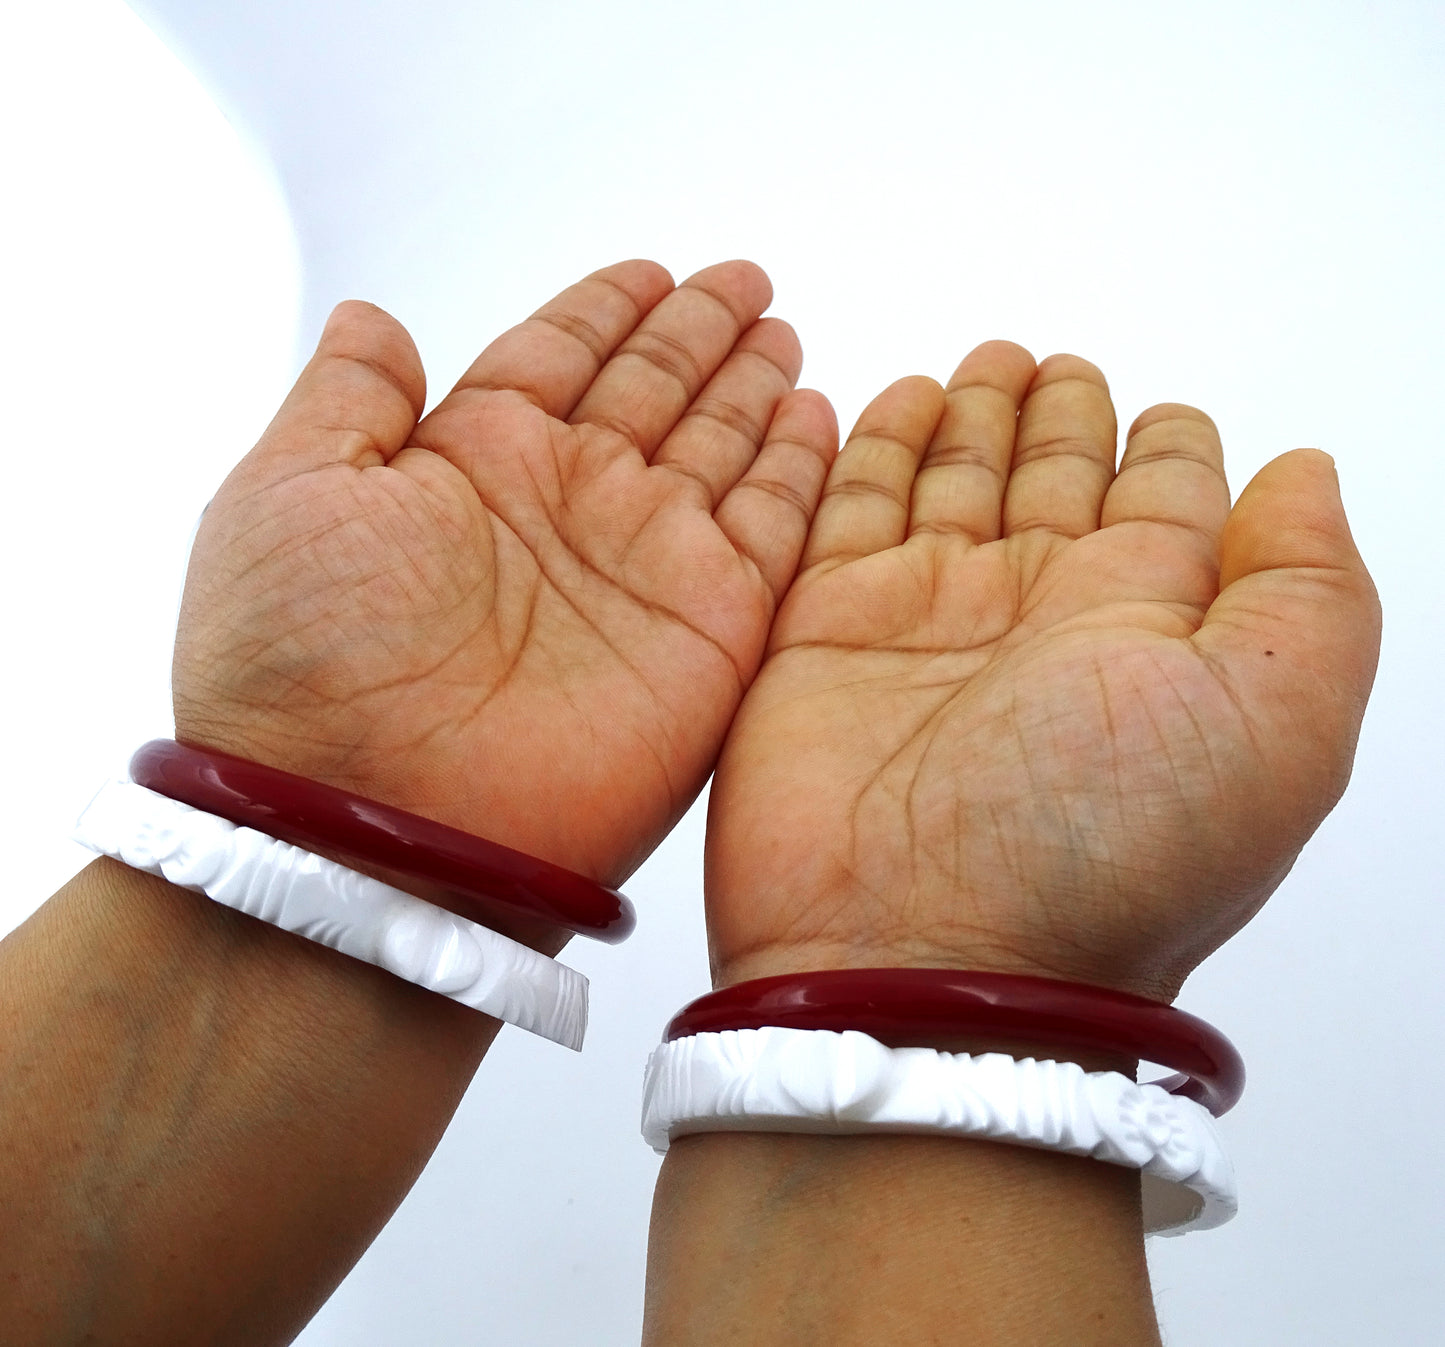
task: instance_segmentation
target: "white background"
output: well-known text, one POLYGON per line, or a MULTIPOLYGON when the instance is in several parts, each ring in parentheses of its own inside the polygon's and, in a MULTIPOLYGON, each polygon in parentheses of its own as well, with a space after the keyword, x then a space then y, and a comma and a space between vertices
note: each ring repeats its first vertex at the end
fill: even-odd
MULTIPOLYGON (((1226 1128, 1244 1189, 1241 1216, 1223 1231, 1157 1244, 1150 1253, 1166 1340, 1176 1347, 1434 1345, 1445 1339, 1436 1278, 1445 1257, 1438 1045, 1445 1016, 1440 880, 1442 569, 1441 311, 1445 311, 1445 10, 1437 3, 1045 4, 510 0, 136 0, 160 39, 117 0, 3 0, 0 380, 4 384, 5 834, 11 886, 0 896, 0 931, 22 921, 83 859, 64 833, 95 784, 145 738, 169 732, 167 659, 185 552, 200 507, 273 410, 333 302, 356 295, 388 306, 417 336, 436 397, 486 341, 582 273, 626 256, 654 256, 677 275, 738 254, 763 263, 808 352, 804 380, 831 395, 846 426, 872 393, 906 372, 945 376, 969 347, 994 335, 1090 357, 1110 376, 1123 423, 1161 399, 1202 405, 1220 423, 1236 488, 1275 452, 1314 443, 1336 455, 1355 530, 1385 599, 1385 652, 1351 790, 1263 915, 1189 981, 1180 1004, 1224 1026, 1248 1058, 1252 1084, 1226 1128)), ((427 1173, 373 1248, 299 1341, 306 1345, 635 1343, 654 1158, 635 1134, 641 1062, 669 1013, 707 986, 700 909, 701 811, 696 809, 629 885, 642 922, 625 947, 573 942, 567 957, 593 978, 593 1025, 582 1057, 511 1031, 501 1035, 427 1173)))

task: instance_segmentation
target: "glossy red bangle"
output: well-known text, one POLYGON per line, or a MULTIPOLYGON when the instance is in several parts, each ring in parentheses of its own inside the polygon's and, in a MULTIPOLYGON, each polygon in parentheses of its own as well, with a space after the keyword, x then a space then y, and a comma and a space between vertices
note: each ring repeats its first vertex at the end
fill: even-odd
POLYGON ((437 887, 436 904, 486 926, 498 907, 541 918, 579 934, 614 943, 625 939, 635 927, 635 908, 623 894, 550 863, 408 812, 261 764, 168 740, 155 740, 142 746, 129 763, 133 781, 162 795, 308 850, 328 851, 437 887))
POLYGON ((825 971, 770 977, 729 986, 691 1002, 666 1026, 665 1042, 699 1033, 765 1027, 861 1031, 892 1047, 918 1046, 934 1040, 982 1035, 1150 1061, 1182 1073, 1157 1083, 1169 1091, 1196 1100, 1217 1117, 1232 1108, 1243 1092, 1245 1075, 1242 1057, 1225 1036, 1201 1019, 1172 1007, 1118 991, 1029 976, 944 969, 893 968, 825 971))

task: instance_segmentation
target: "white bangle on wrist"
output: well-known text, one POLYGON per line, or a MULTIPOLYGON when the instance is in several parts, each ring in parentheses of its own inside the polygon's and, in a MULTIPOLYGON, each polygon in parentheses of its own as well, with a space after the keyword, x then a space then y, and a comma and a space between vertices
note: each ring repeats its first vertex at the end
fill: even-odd
POLYGON ((78 820, 73 837, 84 846, 357 959, 572 1049, 581 1048, 587 1020, 587 980, 580 973, 496 932, 330 860, 201 811, 127 781, 113 781, 104 786, 78 820))
POLYGON ((678 1136, 715 1131, 783 1132, 840 1135, 873 1133, 954 1135, 1056 1150, 1141 1170, 1145 1233, 1179 1234, 1224 1224, 1238 1209, 1234 1174, 1211 1115, 1196 1102, 1112 1072, 1087 1072, 1075 1063, 1016 1059, 1000 1054, 952 1054, 925 1048, 889 1048, 863 1033, 769 1027, 698 1034, 662 1044, 651 1054, 644 1077, 643 1138, 660 1153, 678 1136))

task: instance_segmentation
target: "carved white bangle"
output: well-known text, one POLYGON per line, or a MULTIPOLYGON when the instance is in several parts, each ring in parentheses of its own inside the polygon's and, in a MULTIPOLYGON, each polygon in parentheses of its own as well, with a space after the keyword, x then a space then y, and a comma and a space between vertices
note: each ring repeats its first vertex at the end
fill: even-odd
POLYGON ((581 1049, 587 1019, 587 981, 581 974, 517 942, 335 862, 180 803, 131 782, 110 781, 80 816, 74 836, 82 845, 352 957, 568 1047, 581 1049))
POLYGON ((782 1132, 840 1135, 873 1133, 957 1135, 1056 1150, 1142 1170, 1145 1232, 1173 1235, 1220 1225, 1234 1215, 1238 1204, 1234 1174, 1211 1116, 1201 1105, 1152 1085, 1139 1085, 1118 1072, 1087 1072, 1075 1063, 1016 1059, 1000 1054, 952 1054, 925 1048, 889 1048, 863 1033, 767 1027, 699 1034, 661 1044, 650 1056, 644 1080, 643 1137, 657 1152, 665 1152, 671 1139, 695 1133, 725 1131, 782 1132))

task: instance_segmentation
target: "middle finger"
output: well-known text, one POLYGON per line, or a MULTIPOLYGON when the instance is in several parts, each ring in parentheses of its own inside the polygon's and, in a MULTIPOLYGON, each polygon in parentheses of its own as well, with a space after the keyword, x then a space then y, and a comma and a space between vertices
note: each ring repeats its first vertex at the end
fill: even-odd
POLYGON ((730 261, 705 269, 681 284, 660 303, 608 361, 568 418, 572 424, 587 423, 611 430, 629 440, 648 462, 740 339, 772 300, 771 284, 760 268, 746 261, 730 261))

